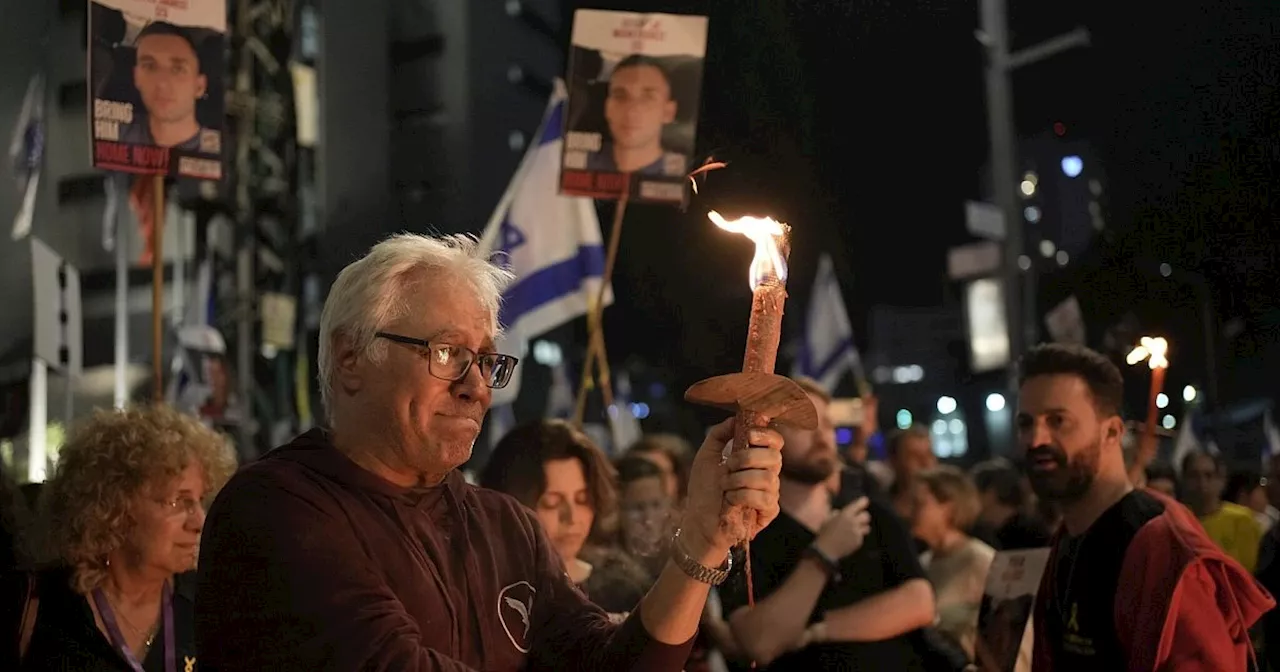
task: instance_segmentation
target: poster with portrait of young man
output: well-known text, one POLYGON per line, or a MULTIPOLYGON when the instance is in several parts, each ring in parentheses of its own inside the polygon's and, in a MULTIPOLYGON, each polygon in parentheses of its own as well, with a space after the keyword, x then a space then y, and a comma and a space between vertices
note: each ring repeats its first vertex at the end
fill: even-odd
POLYGON ((226 41, 226 0, 89 0, 89 116, 93 163, 96 168, 140 174, 155 174, 211 180, 221 179, 222 134, 224 113, 223 58, 226 41))
POLYGON ((630 200, 673 203, 683 202, 685 181, 694 151, 701 85, 706 54, 708 19, 704 16, 634 13, 598 10, 577 10, 573 21, 568 79, 569 93, 564 124, 565 137, 561 177, 562 194, 616 200, 626 188, 630 200))

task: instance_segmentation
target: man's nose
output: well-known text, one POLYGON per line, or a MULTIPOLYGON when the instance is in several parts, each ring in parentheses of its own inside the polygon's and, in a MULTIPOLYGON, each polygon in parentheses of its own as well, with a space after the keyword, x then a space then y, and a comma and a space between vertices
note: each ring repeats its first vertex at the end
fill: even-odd
POLYGON ((1047 423, 1042 420, 1037 419, 1021 427, 1019 431, 1019 435, 1025 448, 1032 448, 1051 443, 1051 438, 1047 423))
POLYGON ((470 366, 464 376, 452 385, 455 394, 464 399, 479 401, 487 405, 491 396, 491 390, 485 383, 478 363, 470 366))

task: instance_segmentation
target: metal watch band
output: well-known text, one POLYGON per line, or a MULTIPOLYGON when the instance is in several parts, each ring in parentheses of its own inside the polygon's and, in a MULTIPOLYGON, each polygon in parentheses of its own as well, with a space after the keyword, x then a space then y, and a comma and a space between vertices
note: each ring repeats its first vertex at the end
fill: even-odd
POLYGON ((694 580, 714 586, 718 586, 726 580, 732 567, 732 556, 727 556, 724 564, 721 568, 715 569, 705 566, 689 555, 680 537, 681 531, 677 530, 673 538, 671 548, 671 556, 676 565, 687 575, 694 580))

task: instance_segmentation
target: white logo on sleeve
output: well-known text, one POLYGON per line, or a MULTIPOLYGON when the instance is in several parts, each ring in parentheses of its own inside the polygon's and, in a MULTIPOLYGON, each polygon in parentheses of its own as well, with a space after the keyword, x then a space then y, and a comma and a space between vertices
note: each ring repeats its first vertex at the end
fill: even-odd
POLYGON ((498 612, 500 621, 513 646, 522 653, 529 653, 528 639, 536 590, 526 581, 520 581, 507 586, 500 591, 498 598, 498 612))

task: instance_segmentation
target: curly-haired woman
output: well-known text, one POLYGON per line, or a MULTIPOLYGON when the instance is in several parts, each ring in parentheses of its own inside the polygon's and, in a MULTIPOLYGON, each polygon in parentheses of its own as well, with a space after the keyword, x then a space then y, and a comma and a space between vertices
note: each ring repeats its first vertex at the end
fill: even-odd
POLYGON ((48 530, 60 564, 35 575, 24 612, 22 670, 122 670, 175 672, 178 663, 187 671, 195 669, 192 592, 181 575, 195 568, 206 503, 236 468, 230 445, 196 419, 164 406, 145 406, 122 411, 99 411, 76 428, 60 451, 59 467, 43 493, 48 530))

